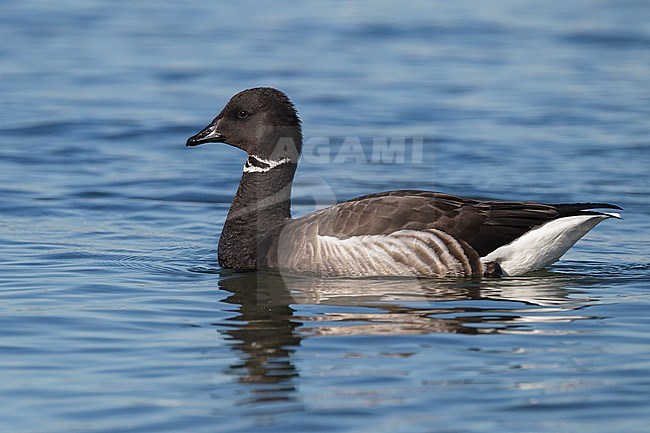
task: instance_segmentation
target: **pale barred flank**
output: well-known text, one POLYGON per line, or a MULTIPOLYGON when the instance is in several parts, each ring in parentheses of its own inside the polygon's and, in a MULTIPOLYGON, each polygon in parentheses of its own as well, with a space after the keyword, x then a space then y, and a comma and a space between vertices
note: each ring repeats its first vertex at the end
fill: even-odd
POLYGON ((470 248, 459 242, 443 231, 432 229, 422 231, 408 230, 401 230, 385 235, 366 235, 340 239, 336 237, 318 235, 316 226, 303 225, 294 230, 288 230, 280 236, 277 259, 279 268, 290 272, 333 277, 338 276, 349 276, 358 277, 384 275, 424 277, 459 277, 482 274, 482 266, 476 253, 470 248))

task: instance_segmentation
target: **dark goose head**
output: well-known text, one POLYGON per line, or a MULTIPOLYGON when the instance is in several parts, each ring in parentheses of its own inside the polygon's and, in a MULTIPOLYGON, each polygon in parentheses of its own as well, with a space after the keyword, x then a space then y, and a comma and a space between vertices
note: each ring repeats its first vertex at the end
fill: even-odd
POLYGON ((221 142, 226 143, 246 151, 248 155, 266 160, 275 161, 288 158, 293 162, 297 162, 302 146, 301 124, 294 106, 287 96, 281 91, 271 88, 260 87, 242 91, 233 96, 220 113, 210 124, 198 133, 187 140, 186 146, 194 146, 211 142, 221 142))

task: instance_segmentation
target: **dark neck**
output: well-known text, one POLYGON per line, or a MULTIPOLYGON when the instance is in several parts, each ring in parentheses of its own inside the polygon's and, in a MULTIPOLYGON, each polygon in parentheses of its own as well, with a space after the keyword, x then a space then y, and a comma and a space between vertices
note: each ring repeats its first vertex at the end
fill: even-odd
POLYGON ((293 180, 297 166, 296 162, 283 162, 273 166, 253 157, 248 157, 237 193, 231 205, 220 239, 218 252, 220 265, 225 268, 246 269, 266 268, 269 248, 273 238, 286 223, 291 220, 291 192, 293 180))

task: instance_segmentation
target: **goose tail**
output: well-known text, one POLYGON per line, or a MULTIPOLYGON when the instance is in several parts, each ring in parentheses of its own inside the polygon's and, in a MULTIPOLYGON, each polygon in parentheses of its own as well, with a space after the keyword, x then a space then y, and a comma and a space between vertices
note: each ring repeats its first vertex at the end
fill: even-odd
POLYGON ((532 229, 510 243, 500 247, 480 259, 485 267, 495 262, 500 266, 503 276, 517 276, 543 268, 556 262, 579 240, 601 222, 609 218, 622 219, 619 213, 613 212, 602 212, 593 209, 611 209, 622 210, 619 206, 602 203, 575 203, 554 205, 561 214, 558 218, 532 229))

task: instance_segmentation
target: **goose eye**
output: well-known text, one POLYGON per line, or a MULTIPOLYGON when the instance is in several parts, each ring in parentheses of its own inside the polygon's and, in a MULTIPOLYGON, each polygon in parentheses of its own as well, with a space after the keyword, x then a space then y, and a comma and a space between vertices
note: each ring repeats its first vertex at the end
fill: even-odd
POLYGON ((247 118, 249 113, 245 110, 242 110, 238 112, 237 116, 242 119, 247 118))

